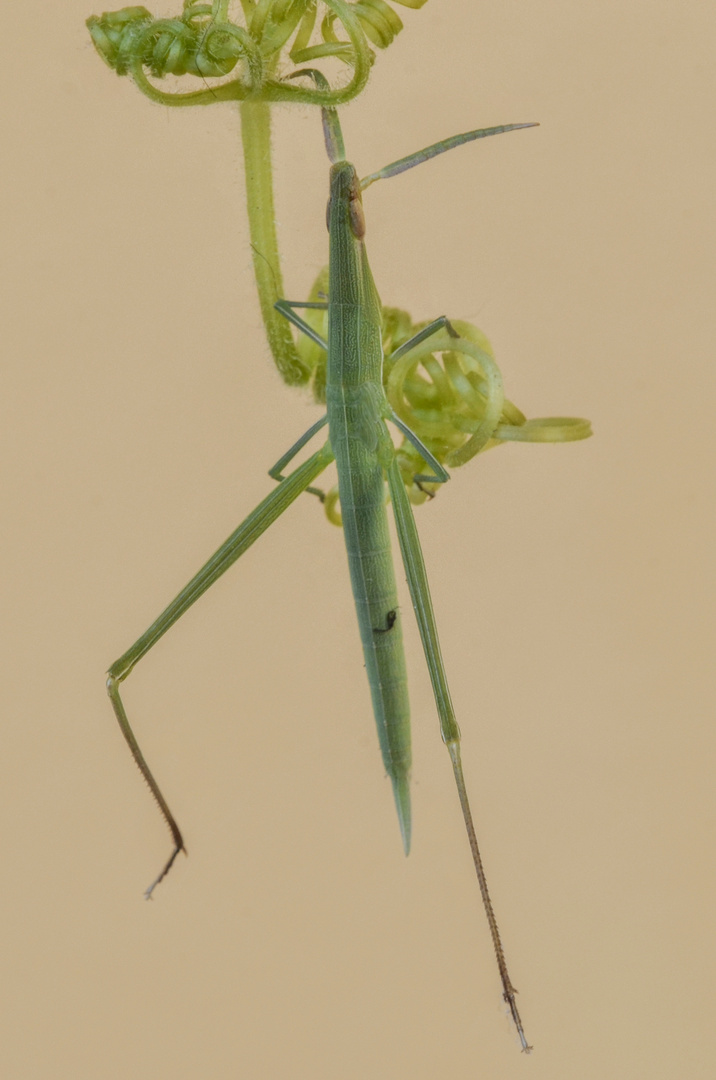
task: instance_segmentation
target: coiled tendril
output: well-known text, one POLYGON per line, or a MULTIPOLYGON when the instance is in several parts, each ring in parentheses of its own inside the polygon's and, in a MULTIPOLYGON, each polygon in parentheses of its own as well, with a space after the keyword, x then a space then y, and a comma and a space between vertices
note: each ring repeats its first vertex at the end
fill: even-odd
MULTIPOLYGON (((325 12, 317 27, 318 0, 241 0, 245 27, 229 17, 230 0, 215 0, 211 3, 185 0, 181 17, 157 19, 143 6, 134 6, 88 18, 87 25, 94 44, 104 61, 120 75, 130 74, 149 98, 171 105, 207 104, 218 100, 297 101, 324 106, 342 104, 356 96, 365 86, 374 56, 367 42, 386 49, 404 24, 385 0, 319 0, 325 12), (297 65, 324 58, 336 58, 352 69, 351 79, 344 87, 305 87, 274 76, 281 53, 291 38, 287 56, 297 65), (154 77, 193 75, 204 79, 225 77, 239 68, 238 74, 229 81, 195 92, 165 92, 152 85, 145 72, 154 77), (340 37, 336 27, 341 27, 347 38, 340 37)), ((409 7, 420 8, 427 0, 393 0, 409 7)))
MULTIPOLYGON (((504 395, 502 377, 489 341, 479 329, 466 321, 451 321, 460 336, 455 338, 443 332, 433 335, 393 362, 391 355, 428 323, 414 324, 408 313, 396 308, 383 308, 382 336, 384 356, 383 383, 390 406, 440 463, 453 468, 463 465, 479 453, 509 441, 528 442, 569 442, 587 438, 592 434, 589 420, 567 417, 528 418, 504 395)), ((398 448, 398 462, 411 502, 418 504, 433 496, 441 485, 415 481, 415 476, 430 472, 430 467, 406 438, 398 448)), ((316 401, 325 401, 325 350, 301 334, 296 345, 302 360, 311 371, 311 384, 316 401)), ((327 333, 327 311, 308 308, 302 316, 323 338, 327 333)), ((328 273, 325 267, 316 279, 309 299, 313 301, 327 297, 328 273)), ((337 488, 326 496, 325 507, 329 520, 340 525, 337 488)))

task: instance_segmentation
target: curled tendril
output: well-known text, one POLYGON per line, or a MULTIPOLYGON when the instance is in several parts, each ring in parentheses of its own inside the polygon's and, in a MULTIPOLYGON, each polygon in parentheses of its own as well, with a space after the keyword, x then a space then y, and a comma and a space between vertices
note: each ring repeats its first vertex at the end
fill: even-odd
MULTIPOLYGON (((206 104, 219 100, 294 101, 324 106, 345 104, 364 88, 374 57, 367 41, 386 49, 404 24, 385 0, 320 0, 325 13, 319 25, 320 42, 314 42, 318 11, 317 0, 260 0, 256 4, 243 3, 246 25, 242 27, 229 18, 230 0, 214 0, 210 3, 185 0, 181 17, 157 19, 143 6, 134 6, 88 18, 87 25, 95 47, 107 64, 120 75, 130 74, 150 99, 172 105, 206 104), (349 82, 341 87, 305 87, 274 76, 284 45, 292 62, 300 64, 326 57, 344 62, 352 72, 349 82), (195 92, 164 92, 148 80, 147 72, 153 77, 193 75, 203 79, 224 77, 236 73, 230 81, 195 92)), ((420 7, 426 0, 393 0, 411 7, 420 7)))
MULTIPOLYGON (((386 48, 391 44, 395 37, 403 28, 402 20, 384 0, 358 0, 353 5, 354 11, 361 23, 364 31, 369 40, 379 48, 386 48)), ((329 12, 324 19, 322 26, 322 31, 325 41, 337 41, 333 32, 333 26, 336 17, 334 12, 329 12)), ((299 60, 295 57, 298 62, 304 62, 311 57, 305 56, 299 60)))
MULTIPOLYGON (((444 331, 433 335, 393 362, 390 356, 428 323, 413 324, 410 314, 395 308, 383 308, 384 387, 390 406, 440 463, 452 468, 465 464, 479 453, 507 442, 571 442, 591 436, 590 421, 571 417, 527 418, 504 394, 502 377, 489 342, 482 332, 470 323, 453 320, 452 325, 459 335, 456 339, 444 331)), ((415 476, 430 472, 430 467, 406 438, 397 450, 399 467, 411 501, 417 505, 434 496, 440 485, 414 481, 415 476)), ((311 370, 311 385, 317 401, 325 400, 325 351, 302 334, 296 346, 306 366, 311 370)), ((327 311, 308 308, 303 317, 324 338, 327 332, 327 311)), ((309 299, 313 301, 326 298, 328 276, 324 267, 315 282, 309 299)), ((335 488, 326 496, 325 508, 330 521, 340 523, 335 488)))

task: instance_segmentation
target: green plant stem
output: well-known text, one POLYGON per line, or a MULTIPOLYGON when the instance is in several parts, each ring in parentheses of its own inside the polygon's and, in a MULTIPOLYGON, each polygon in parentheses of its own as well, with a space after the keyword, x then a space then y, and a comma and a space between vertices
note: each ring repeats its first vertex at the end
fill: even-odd
POLYGON ((296 350, 289 324, 274 308, 275 301, 284 297, 284 293, 275 223, 271 152, 270 104, 260 101, 241 101, 240 106, 241 126, 246 184, 246 198, 255 277, 262 316, 270 349, 283 380, 290 385, 303 385, 309 380, 309 371, 296 350))

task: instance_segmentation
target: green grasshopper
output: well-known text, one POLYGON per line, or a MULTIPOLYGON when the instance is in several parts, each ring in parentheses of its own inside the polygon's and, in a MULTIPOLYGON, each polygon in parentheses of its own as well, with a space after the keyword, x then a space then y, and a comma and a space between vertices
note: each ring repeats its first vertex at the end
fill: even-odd
MULTIPOLYGON (((465 142, 535 125, 515 124, 476 130, 445 140, 396 162, 360 181, 353 165, 346 161, 340 125, 334 108, 322 109, 326 146, 331 163, 328 214, 329 249, 328 298, 306 303, 279 300, 275 307, 306 336, 326 350, 326 415, 313 425, 269 471, 278 484, 234 532, 133 646, 109 668, 107 687, 121 730, 171 831, 175 848, 146 893, 148 897, 168 872, 184 845, 182 834, 132 732, 120 695, 120 684, 157 641, 206 590, 257 540, 303 491, 324 494, 311 485, 331 461, 336 463, 341 514, 352 585, 384 766, 392 784, 405 853, 409 852, 411 832, 409 773, 411 760, 409 710, 400 614, 389 537, 384 484, 387 480, 405 571, 425 653, 440 720, 441 735, 449 753, 503 989, 523 1050, 529 1051, 488 890, 467 795, 460 755, 460 733, 453 709, 441 653, 424 562, 406 484, 386 421, 393 422, 430 472, 419 472, 411 478, 417 486, 445 483, 450 477, 444 466, 393 410, 383 388, 383 362, 394 364, 430 339, 432 349, 458 349, 482 363, 487 373, 485 418, 461 449, 446 455, 447 464, 460 464, 483 448, 495 431, 504 398, 491 392, 490 358, 472 342, 462 339, 444 315, 421 329, 384 359, 382 343, 382 309, 367 260, 362 190, 378 179, 393 176, 465 142), (287 465, 327 423, 329 440, 286 477, 282 474, 287 465), (295 312, 299 308, 312 308, 327 312, 328 341, 295 312)), ((492 378, 493 389, 499 382, 499 373, 492 378)))

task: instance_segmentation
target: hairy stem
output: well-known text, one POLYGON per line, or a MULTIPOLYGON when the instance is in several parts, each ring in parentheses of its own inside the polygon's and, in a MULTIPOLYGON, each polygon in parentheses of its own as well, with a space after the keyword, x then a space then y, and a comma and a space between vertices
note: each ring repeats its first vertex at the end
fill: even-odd
POLYGON ((245 170, 247 207, 255 277, 262 316, 271 352, 283 380, 290 385, 300 385, 308 382, 309 372, 296 350, 289 324, 274 308, 275 302, 283 297, 284 293, 275 223, 271 152, 270 104, 259 101, 244 101, 240 103, 241 127, 245 170))

